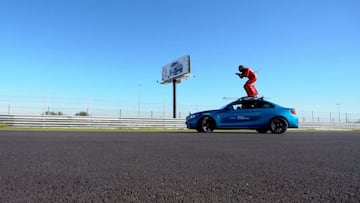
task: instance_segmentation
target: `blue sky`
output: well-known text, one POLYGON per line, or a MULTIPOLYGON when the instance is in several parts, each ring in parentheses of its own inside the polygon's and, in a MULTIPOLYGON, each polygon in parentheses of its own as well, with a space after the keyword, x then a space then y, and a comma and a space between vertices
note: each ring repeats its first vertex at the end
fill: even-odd
POLYGON ((140 92, 142 102, 172 102, 172 86, 157 83, 161 78, 161 67, 188 53, 191 57, 191 73, 194 77, 184 81, 177 86, 177 104, 183 105, 221 106, 228 102, 222 97, 237 97, 244 96, 243 84, 247 80, 241 80, 235 75, 238 65, 242 64, 257 70, 258 80, 255 84, 260 94, 277 103, 301 110, 332 111, 337 109, 339 102, 343 111, 360 113, 358 106, 360 99, 359 86, 360 88, 360 0, 227 0, 221 1, 193 0, 65 0, 0 0, 0 50, 1 86, 0 97, 4 95, 78 97, 88 97, 106 100, 138 101, 140 92))

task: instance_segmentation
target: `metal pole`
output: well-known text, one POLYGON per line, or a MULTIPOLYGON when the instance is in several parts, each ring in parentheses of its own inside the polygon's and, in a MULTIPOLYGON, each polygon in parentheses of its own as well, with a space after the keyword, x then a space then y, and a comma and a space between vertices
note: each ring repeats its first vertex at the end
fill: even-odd
POLYGON ((166 116, 166 105, 164 100, 163 102, 163 118, 167 117, 166 116))
POLYGON ((314 112, 312 110, 312 122, 314 122, 314 112))
POLYGON ((302 120, 304 123, 305 121, 304 112, 302 111, 301 110, 302 120))
POLYGON ((87 113, 89 117, 91 113, 91 97, 88 97, 88 102, 87 113))
POLYGON ((345 115, 345 122, 348 123, 348 116, 346 112, 345 115))
POLYGON ((176 79, 174 79, 173 82, 173 118, 176 118, 176 79))
POLYGON ((45 115, 47 115, 46 110, 47 102, 47 98, 45 95, 44 100, 44 108, 43 106, 44 110, 43 108, 44 114, 45 115))
POLYGON ((141 90, 142 84, 138 84, 138 118, 140 118, 141 104, 141 90))
POLYGON ((338 103, 335 105, 338 105, 338 115, 339 123, 341 123, 341 118, 340 109, 340 105, 342 104, 338 103))

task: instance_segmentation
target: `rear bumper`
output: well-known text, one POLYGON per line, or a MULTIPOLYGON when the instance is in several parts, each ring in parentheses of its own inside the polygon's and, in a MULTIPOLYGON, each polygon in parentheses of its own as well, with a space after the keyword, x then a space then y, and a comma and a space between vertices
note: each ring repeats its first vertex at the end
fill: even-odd
POLYGON ((288 128, 298 128, 299 126, 299 120, 297 116, 292 116, 294 117, 290 117, 292 118, 288 120, 288 128))

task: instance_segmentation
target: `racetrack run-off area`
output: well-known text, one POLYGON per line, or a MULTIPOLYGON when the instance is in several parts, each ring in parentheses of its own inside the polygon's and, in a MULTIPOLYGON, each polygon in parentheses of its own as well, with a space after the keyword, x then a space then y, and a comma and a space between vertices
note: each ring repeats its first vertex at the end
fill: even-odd
POLYGON ((243 201, 262 202, 360 202, 360 133, 354 132, 289 132, 283 135, 263 134, 244 132, 226 132, 206 134, 187 132, 76 132, 16 131, 0 130, 0 202, 236 202, 243 201))

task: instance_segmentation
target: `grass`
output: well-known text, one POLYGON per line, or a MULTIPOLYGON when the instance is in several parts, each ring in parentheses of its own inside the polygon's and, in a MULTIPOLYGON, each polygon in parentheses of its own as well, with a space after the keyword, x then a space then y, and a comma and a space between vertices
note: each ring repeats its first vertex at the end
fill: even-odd
POLYGON ((0 130, 2 128, 6 128, 7 126, 7 125, 1 122, 0 123, 0 130))

